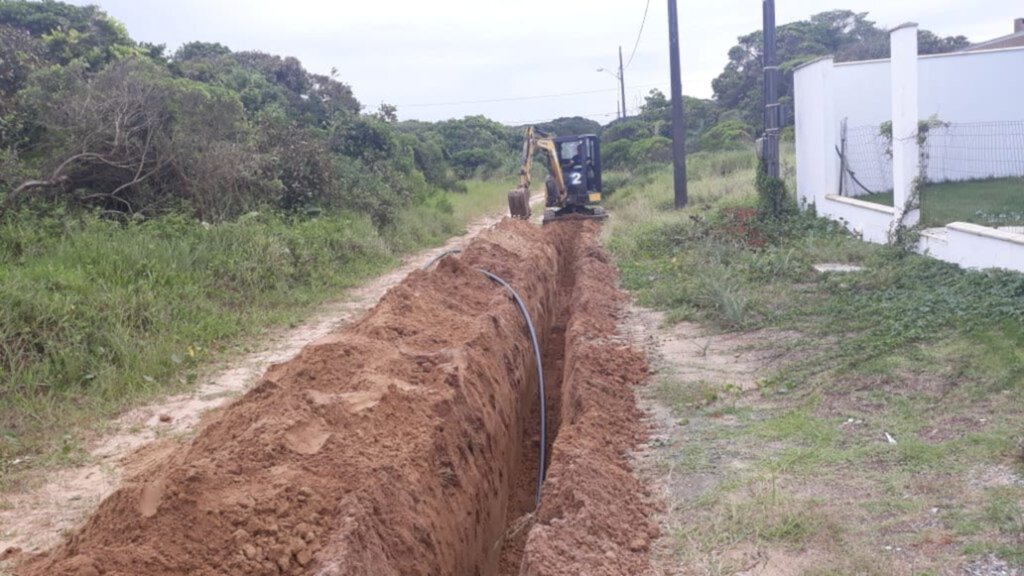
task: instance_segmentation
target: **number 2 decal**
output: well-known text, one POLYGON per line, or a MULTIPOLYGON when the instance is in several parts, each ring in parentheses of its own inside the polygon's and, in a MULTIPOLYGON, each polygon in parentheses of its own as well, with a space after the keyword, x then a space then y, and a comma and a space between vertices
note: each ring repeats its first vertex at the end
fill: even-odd
POLYGON ((578 172, 571 172, 571 185, 576 186, 582 185, 583 177, 582 173, 578 172))

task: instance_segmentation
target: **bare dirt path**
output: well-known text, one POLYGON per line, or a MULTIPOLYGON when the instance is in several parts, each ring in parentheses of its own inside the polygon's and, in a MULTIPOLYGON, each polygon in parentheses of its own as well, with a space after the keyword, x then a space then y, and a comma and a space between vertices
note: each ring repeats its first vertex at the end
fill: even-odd
MULTIPOLYGON (((702 537, 702 530, 694 525, 701 520, 691 511, 723 482, 723 469, 747 466, 748 456, 739 449, 709 455, 704 441, 708 435, 719 434, 735 425, 735 417, 729 414, 699 415, 696 411, 681 419, 673 408, 701 405, 722 394, 756 391, 759 380, 781 365, 785 354, 777 348, 778 343, 796 335, 775 332, 719 333, 697 323, 685 322, 666 327, 663 313, 633 305, 620 322, 620 330, 633 345, 645 351, 652 368, 652 376, 638 394, 638 404, 645 414, 645 422, 650 434, 648 441, 634 456, 634 464, 639 474, 651 487, 662 507, 659 520, 663 537, 655 542, 651 551, 651 566, 645 576, 685 576, 700 574, 747 574, 743 571, 719 571, 717 562, 688 551, 681 541, 690 543, 702 537)), ((762 576, 802 573, 798 572, 757 572, 762 576)))
MULTIPOLYGON (((119 487, 125 475, 142 468, 172 451, 181 441, 190 437, 203 417, 211 411, 223 407, 248 390, 271 365, 289 360, 308 344, 349 323, 369 309, 391 288, 413 271, 422 267, 446 251, 460 249, 481 232, 494 226, 504 215, 491 214, 472 223, 465 234, 451 239, 443 245, 408 256, 400 267, 348 292, 343 298, 324 305, 303 323, 292 328, 273 330, 246 355, 225 361, 209 369, 192 392, 169 397, 161 401, 129 411, 111 423, 108 432, 92 440, 87 447, 88 456, 82 464, 63 469, 40 470, 22 491, 0 495, 0 562, 17 551, 34 553, 49 549, 60 542, 63 535, 77 526, 94 511, 100 502, 119 487)), ((530 202, 538 203, 543 196, 535 195, 530 202)))
POLYGON ((914 371, 885 376, 833 372, 823 381, 779 375, 800 359, 816 358, 812 346, 829 347, 821 338, 810 341, 798 333, 767 329, 743 332, 719 332, 712 327, 686 321, 666 327, 663 314, 634 306, 619 326, 634 346, 645 350, 653 375, 637 395, 651 436, 634 456, 634 468, 660 501, 660 533, 664 536, 652 545, 651 568, 644 576, 694 576, 712 574, 744 576, 797 576, 809 574, 912 576, 922 574, 950 576, 1018 576, 1024 573, 1020 560, 1024 533, 1018 512, 1024 494, 1020 452, 984 451, 983 445, 1006 446, 1019 428, 1001 428, 1002 423, 1020 422, 1005 392, 980 399, 968 395, 940 404, 951 389, 980 385, 959 373, 914 371), (956 444, 958 434, 973 435, 970 443, 956 444), (992 426, 994 440, 986 440, 986 426, 992 426))

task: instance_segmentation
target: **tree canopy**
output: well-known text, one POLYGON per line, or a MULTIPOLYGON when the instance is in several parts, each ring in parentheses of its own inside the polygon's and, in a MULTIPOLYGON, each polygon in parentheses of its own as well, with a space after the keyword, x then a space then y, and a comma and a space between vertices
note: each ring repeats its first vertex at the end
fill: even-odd
MULTIPOLYGON (((816 14, 807 19, 779 26, 777 33, 777 47, 780 66, 783 72, 780 99, 783 104, 792 106, 793 93, 792 72, 799 65, 822 56, 833 55, 837 61, 889 58, 889 34, 868 18, 868 13, 859 13, 848 10, 834 10, 816 14)), ((740 37, 737 44, 728 53, 729 60, 723 71, 712 83, 715 99, 723 110, 735 111, 737 118, 755 127, 762 126, 763 50, 763 33, 759 30, 740 37)), ((922 54, 944 53, 964 48, 970 44, 964 36, 940 37, 927 30, 919 30, 919 49, 922 54)))
POLYGON ((236 52, 219 43, 191 42, 167 55, 165 47, 136 43, 122 25, 94 6, 80 7, 56 1, 3 0, 0 4, 0 182, 0 212, 39 202, 52 202, 114 214, 151 216, 184 211, 208 221, 227 219, 264 207, 292 212, 335 208, 366 212, 378 225, 388 225, 401 207, 442 189, 459 190, 458 179, 509 167, 515 161, 515 131, 478 115, 439 123, 398 123, 396 107, 385 104, 368 114, 335 69, 326 75, 309 72, 298 59, 253 51, 236 52))

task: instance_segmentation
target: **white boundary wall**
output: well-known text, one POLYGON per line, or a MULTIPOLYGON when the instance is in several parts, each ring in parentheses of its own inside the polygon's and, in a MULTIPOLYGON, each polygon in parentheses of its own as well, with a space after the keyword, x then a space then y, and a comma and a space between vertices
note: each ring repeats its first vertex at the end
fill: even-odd
MULTIPOLYGON (((840 123, 846 117, 849 126, 878 126, 893 119, 893 106, 901 94, 916 101, 903 103, 902 110, 917 110, 918 117, 923 119, 935 115, 944 122, 965 123, 1024 120, 1024 48, 920 56, 903 53, 917 46, 906 37, 908 33, 916 34, 916 25, 907 25, 893 31, 893 50, 899 60, 910 57, 912 68, 896 65, 902 79, 910 73, 916 59, 917 91, 892 82, 893 68, 889 60, 835 64, 831 58, 820 59, 798 68, 794 74, 796 110, 797 196, 802 206, 814 205, 819 214, 841 221, 869 242, 885 243, 895 218, 895 210, 890 207, 888 213, 853 199, 838 197, 840 163, 836 149, 840 144, 840 123)), ((956 222, 942 231, 924 235, 921 251, 962 266, 974 268, 1001 267, 1024 272, 1024 235, 956 222)))

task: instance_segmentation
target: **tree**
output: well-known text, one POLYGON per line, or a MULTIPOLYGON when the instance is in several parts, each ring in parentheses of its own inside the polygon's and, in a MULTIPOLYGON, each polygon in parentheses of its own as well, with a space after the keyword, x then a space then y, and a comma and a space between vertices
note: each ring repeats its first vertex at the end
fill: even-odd
MULTIPOLYGON (((587 134, 596 134, 600 132, 601 128, 600 123, 583 117, 576 116, 574 117, 563 117, 547 122, 535 125, 536 128, 544 132, 560 136, 578 135, 587 134)), ((526 127, 520 127, 521 131, 526 127)))
POLYGON ((0 69, 0 115, 12 112, 14 95, 23 87, 32 71, 39 67, 44 61, 44 47, 38 39, 33 37, 25 30, 6 25, 0 24, 0 61, 3 65, 0 69))
MULTIPOLYGON (((797 66, 820 56, 832 55, 839 61, 881 58, 889 58, 889 34, 867 18, 868 13, 858 13, 848 10, 836 10, 812 15, 810 19, 779 26, 777 33, 777 48, 783 74, 780 90, 780 101, 791 106, 793 102, 792 72, 797 66)), ((741 120, 755 127, 762 126, 762 102, 763 70, 762 66, 763 36, 760 30, 738 38, 738 44, 728 51, 729 61, 723 71, 712 83, 716 101, 723 110, 737 111, 741 120)), ((947 52, 963 48, 969 44, 963 36, 941 38, 926 30, 920 30, 919 34, 920 50, 923 54, 947 52)))
MULTIPOLYGON (((298 59, 253 51, 235 52, 220 43, 190 42, 169 55, 165 46, 133 42, 122 25, 94 7, 80 7, 53 0, 0 0, 0 212, 12 209, 26 199, 101 210, 113 218, 117 213, 157 216, 171 212, 188 212, 207 221, 225 220, 257 208, 272 207, 301 215, 312 209, 345 209, 368 215, 379 227, 392 224, 403 206, 427 199, 438 188, 458 190, 457 177, 496 171, 514 164, 522 134, 481 116, 436 123, 398 122, 396 107, 385 104, 368 115, 334 68, 327 74, 312 74, 298 59)), ((577 127, 592 132, 598 124, 582 118, 559 119, 558 130, 577 127)))
POLYGON ((398 122, 398 110, 396 106, 382 102, 374 116, 383 121, 392 124, 398 122))
MULTIPOLYGON (((608 151, 608 145, 623 139, 637 142, 654 137, 672 139, 672 102, 661 90, 653 89, 648 93, 638 115, 610 123, 602 132, 602 138, 608 151)), ((684 96, 683 104, 686 123, 687 149, 692 152, 700 150, 702 134, 717 123, 720 115, 718 105, 715 101, 684 96)), ((623 147, 612 148, 612 155, 625 168, 631 163, 655 160, 659 155, 644 153, 623 147)))
POLYGON ((21 183, 5 198, 3 208, 10 208, 28 194, 60 197, 113 212, 153 212, 176 199, 191 202, 201 216, 217 219, 236 213, 242 204, 240 182, 250 189, 252 177, 258 171, 252 150, 246 148, 244 115, 237 96, 222 89, 172 77, 166 69, 143 57, 120 59, 97 75, 88 75, 84 65, 45 68, 34 75, 23 95, 44 135, 37 144, 47 159, 39 168, 39 177, 21 183))
POLYGON ((63 65, 75 60, 83 60, 94 71, 116 59, 135 52, 136 46, 123 25, 95 6, 80 7, 51 0, 36 2, 25 0, 7 0, 0 3, 0 21, 11 27, 27 31, 32 36, 41 40, 45 44, 47 60, 63 65))
POLYGON ((231 55, 232 51, 227 46, 217 43, 194 41, 183 45, 173 54, 172 60, 177 63, 193 61, 214 60, 231 55))

